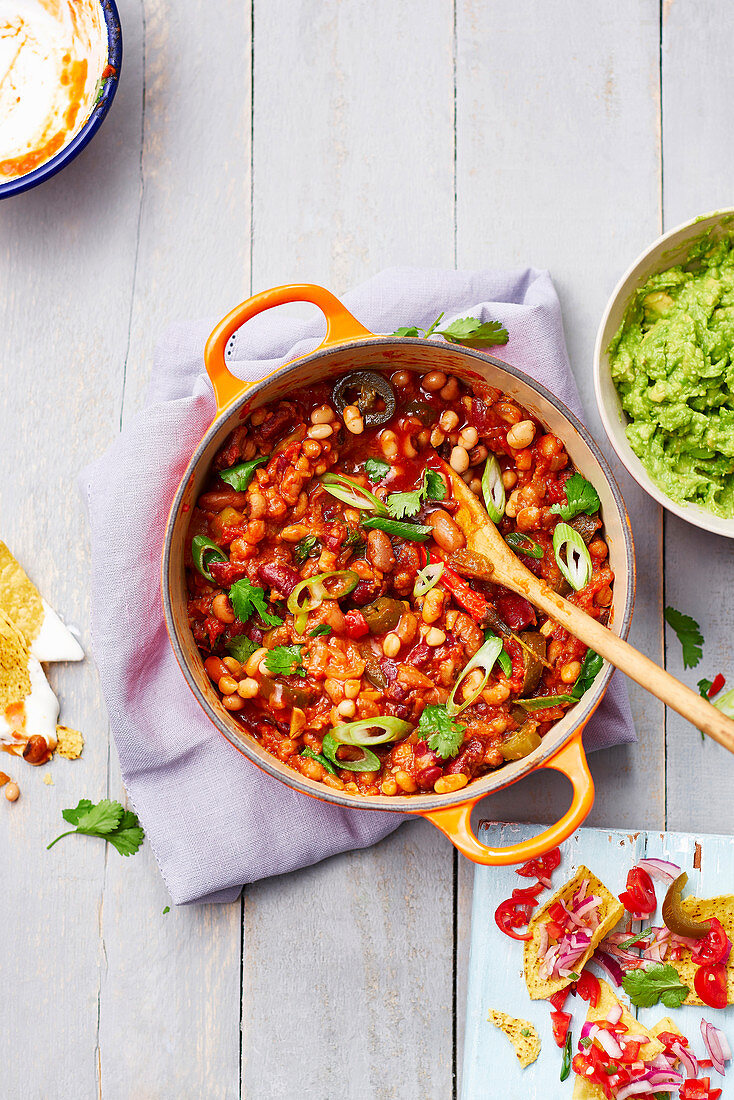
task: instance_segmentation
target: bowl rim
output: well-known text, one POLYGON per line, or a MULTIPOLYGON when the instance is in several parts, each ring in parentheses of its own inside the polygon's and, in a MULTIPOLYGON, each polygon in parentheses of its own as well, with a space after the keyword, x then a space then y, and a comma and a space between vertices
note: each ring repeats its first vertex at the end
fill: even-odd
MULTIPOLYGON (((573 724, 559 744, 551 746, 537 757, 532 753, 502 782, 506 766, 473 781, 457 792, 448 794, 415 794, 404 796, 352 796, 310 780, 266 753, 261 759, 250 748, 249 742, 254 740, 244 730, 240 744, 199 689, 188 663, 178 632, 171 594, 171 549, 175 524, 189 482, 212 438, 224 421, 233 421, 253 394, 303 366, 345 351, 361 348, 417 346, 422 350, 431 349, 431 343, 421 338, 399 338, 378 335, 323 347, 284 364, 263 378, 246 386, 241 395, 213 418, 187 464, 173 498, 166 524, 161 563, 161 589, 166 629, 178 664, 189 688, 209 719, 234 747, 267 774, 303 794, 350 809, 366 809, 400 813, 424 813, 475 802, 515 783, 546 764, 584 727, 603 697, 615 668, 607 662, 599 680, 576 705, 580 708, 573 724)), ((572 411, 543 385, 519 369, 487 353, 452 344, 447 347, 440 345, 442 351, 485 364, 489 362, 527 386, 553 405, 580 436, 598 463, 606 479, 620 519, 628 579, 626 597, 619 622, 619 637, 626 638, 629 632, 636 593, 636 566, 631 523, 618 485, 608 462, 586 427, 572 411)))
MULTIPOLYGON (((703 232, 725 219, 734 219, 734 207, 723 207, 709 213, 693 217, 660 235, 638 255, 620 277, 609 297, 598 326, 594 349, 593 372, 595 399, 605 433, 618 458, 635 482, 662 507, 686 522, 710 533, 734 539, 734 517, 728 519, 717 516, 698 505, 683 505, 675 501, 658 486, 631 447, 624 432, 619 432, 619 426, 630 422, 617 395, 615 404, 610 408, 602 388, 603 375, 610 374, 604 335, 611 314, 625 294, 625 310, 632 293, 626 285, 634 278, 638 286, 643 282, 643 277, 636 278, 648 259, 665 245, 673 243, 692 229, 699 228, 703 232)), ((662 264, 656 271, 664 271, 662 264)))
POLYGON ((57 173, 79 154, 97 132, 108 112, 117 90, 122 64, 123 49, 121 23, 115 0, 97 0, 102 12, 107 31, 107 64, 115 70, 104 81, 100 94, 83 125, 68 144, 64 145, 56 154, 33 170, 19 177, 0 183, 0 199, 7 198, 31 189, 57 173))

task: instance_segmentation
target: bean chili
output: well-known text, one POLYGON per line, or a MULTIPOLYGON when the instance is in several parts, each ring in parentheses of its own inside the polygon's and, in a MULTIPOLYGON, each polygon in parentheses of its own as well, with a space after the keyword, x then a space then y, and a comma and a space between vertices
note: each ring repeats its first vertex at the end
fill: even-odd
POLYGON ((609 619, 613 582, 599 516, 582 514, 569 522, 583 538, 593 566, 589 582, 572 593, 553 555, 553 532, 560 519, 550 506, 566 503, 565 482, 575 472, 563 444, 515 401, 494 389, 475 390, 437 370, 424 375, 402 370, 371 383, 364 371, 356 377, 362 388, 320 383, 253 411, 219 450, 191 516, 187 569, 189 622, 207 671, 232 717, 270 753, 308 778, 356 795, 398 795, 459 790, 473 779, 530 753, 572 703, 568 693, 579 676, 587 648, 521 597, 490 581, 481 561, 465 550, 465 537, 453 518, 458 506, 433 454, 437 451, 480 498, 486 459, 496 455, 507 500, 499 532, 532 542, 536 556, 522 555, 524 565, 603 623, 609 619), (448 750, 416 730, 425 707, 445 709, 459 680, 452 737, 459 738, 448 750), (464 669, 491 636, 502 638, 503 649, 484 684, 482 668, 464 669), (350 723, 378 717, 386 722, 374 739, 350 723), (562 702, 533 710, 528 699, 561 696, 562 702), (359 405, 342 404, 359 391, 359 405))

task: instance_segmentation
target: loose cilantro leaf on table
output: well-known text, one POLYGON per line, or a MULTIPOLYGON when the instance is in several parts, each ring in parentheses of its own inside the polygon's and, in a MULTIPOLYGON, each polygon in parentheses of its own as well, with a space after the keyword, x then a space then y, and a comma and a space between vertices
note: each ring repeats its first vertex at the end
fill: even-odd
POLYGON ((241 578, 231 587, 229 593, 229 598, 236 616, 242 623, 248 620, 253 613, 257 613, 264 624, 271 626, 277 626, 282 625, 282 619, 270 612, 266 601, 264 589, 254 585, 246 578, 241 578))
POLYGON ((403 326, 391 334, 398 337, 428 338, 435 333, 442 336, 449 342, 475 347, 488 347, 505 344, 508 340, 508 332, 499 321, 491 321, 483 322, 474 317, 458 318, 441 328, 438 327, 444 315, 443 311, 426 330, 416 326, 403 326))
POLYGON ((709 692, 713 686, 713 681, 703 678, 697 682, 700 695, 707 700, 709 697, 709 692))
POLYGON ((365 471, 371 482, 374 483, 383 479, 391 471, 391 466, 387 463, 381 460, 373 458, 369 458, 365 463, 365 471))
POLYGON ((465 728, 454 720, 448 713, 444 705, 427 705, 423 711, 416 731, 419 736, 426 740, 430 749, 438 754, 443 760, 456 756, 463 742, 465 728))
POLYGON ((664 613, 665 620, 676 634, 680 642, 682 649, 684 668, 692 668, 697 666, 701 659, 704 639, 701 634, 699 624, 691 617, 670 606, 666 606, 664 613))
POLYGON ((265 659, 265 664, 269 671, 277 675, 291 675, 295 674, 304 678, 306 674, 302 662, 302 645, 292 645, 290 646, 278 646, 269 651, 265 659))
POLYGON ((624 977, 623 986, 633 1004, 639 1007, 651 1007, 660 1001, 666 1008, 677 1008, 681 1006, 689 992, 689 987, 681 982, 678 972, 669 964, 655 964, 648 968, 629 971, 624 977))
POLYGON ((119 802, 105 799, 94 805, 89 799, 81 799, 76 807, 62 810, 62 818, 77 828, 64 832, 47 846, 48 850, 61 839, 75 832, 87 835, 99 837, 111 843, 121 855, 128 856, 136 853, 143 841, 144 833, 137 817, 132 811, 126 810, 119 802))
POLYGON ((592 484, 581 475, 575 472, 565 483, 564 487, 568 503, 556 503, 551 506, 551 512, 558 514, 565 522, 583 512, 590 515, 598 511, 601 505, 600 499, 592 484))

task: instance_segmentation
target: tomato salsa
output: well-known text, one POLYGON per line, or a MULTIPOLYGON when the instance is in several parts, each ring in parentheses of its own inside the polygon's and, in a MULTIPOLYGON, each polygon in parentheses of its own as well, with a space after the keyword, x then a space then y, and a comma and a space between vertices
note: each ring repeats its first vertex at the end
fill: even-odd
POLYGON ((455 517, 458 510, 443 459, 485 503, 501 534, 533 572, 600 621, 608 622, 614 592, 596 491, 574 469, 562 442, 514 400, 491 387, 472 388, 438 370, 423 375, 402 369, 391 374, 363 370, 304 389, 252 411, 218 451, 191 516, 186 560, 189 622, 207 672, 231 716, 271 754, 306 777, 357 796, 455 792, 475 778, 529 754, 593 680, 602 660, 524 599, 492 581, 488 562, 470 551, 455 517))

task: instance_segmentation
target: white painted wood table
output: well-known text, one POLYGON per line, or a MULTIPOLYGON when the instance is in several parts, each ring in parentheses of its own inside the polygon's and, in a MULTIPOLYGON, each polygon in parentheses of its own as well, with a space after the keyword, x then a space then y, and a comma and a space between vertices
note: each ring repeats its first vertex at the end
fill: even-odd
MULTIPOLYGON (((591 393, 591 353, 598 318, 618 275, 662 227, 732 202, 734 66, 730 47, 734 18, 729 0, 620 0, 592 5, 584 0, 341 0, 121 0, 126 59, 117 100, 98 137, 77 161, 46 185, 0 205, 0 334, 3 377, 0 434, 0 534, 28 567, 53 605, 80 628, 89 654, 88 534, 74 480, 80 467, 102 452, 141 403, 156 339, 168 322, 186 316, 218 316, 253 290, 299 280, 321 282, 338 293, 389 265, 475 268, 529 264, 550 268, 561 298, 571 358, 592 430, 609 455, 591 393)), ((91 654, 84 664, 50 670, 66 718, 88 737, 82 761, 54 763, 52 787, 28 768, 17 805, 0 804, 3 1026, 0 1089, 2 1100, 212 1098, 343 1100, 451 1100, 460 1075, 472 869, 429 823, 409 823, 379 846, 247 888, 239 904, 161 912, 169 900, 149 850, 124 862, 96 841, 65 842, 49 857, 44 846, 58 830, 61 809, 83 796, 124 795, 91 654)), ((734 761, 638 689, 631 690, 639 744, 591 758, 599 793, 590 823, 734 832, 734 761)), ((731 545, 665 515, 622 475, 637 545, 639 580, 632 641, 680 674, 679 644, 663 637, 661 610, 669 602, 700 620, 707 640, 701 675, 732 668, 731 545)), ((550 821, 569 799, 565 782, 545 772, 485 804, 484 816, 550 821)))

